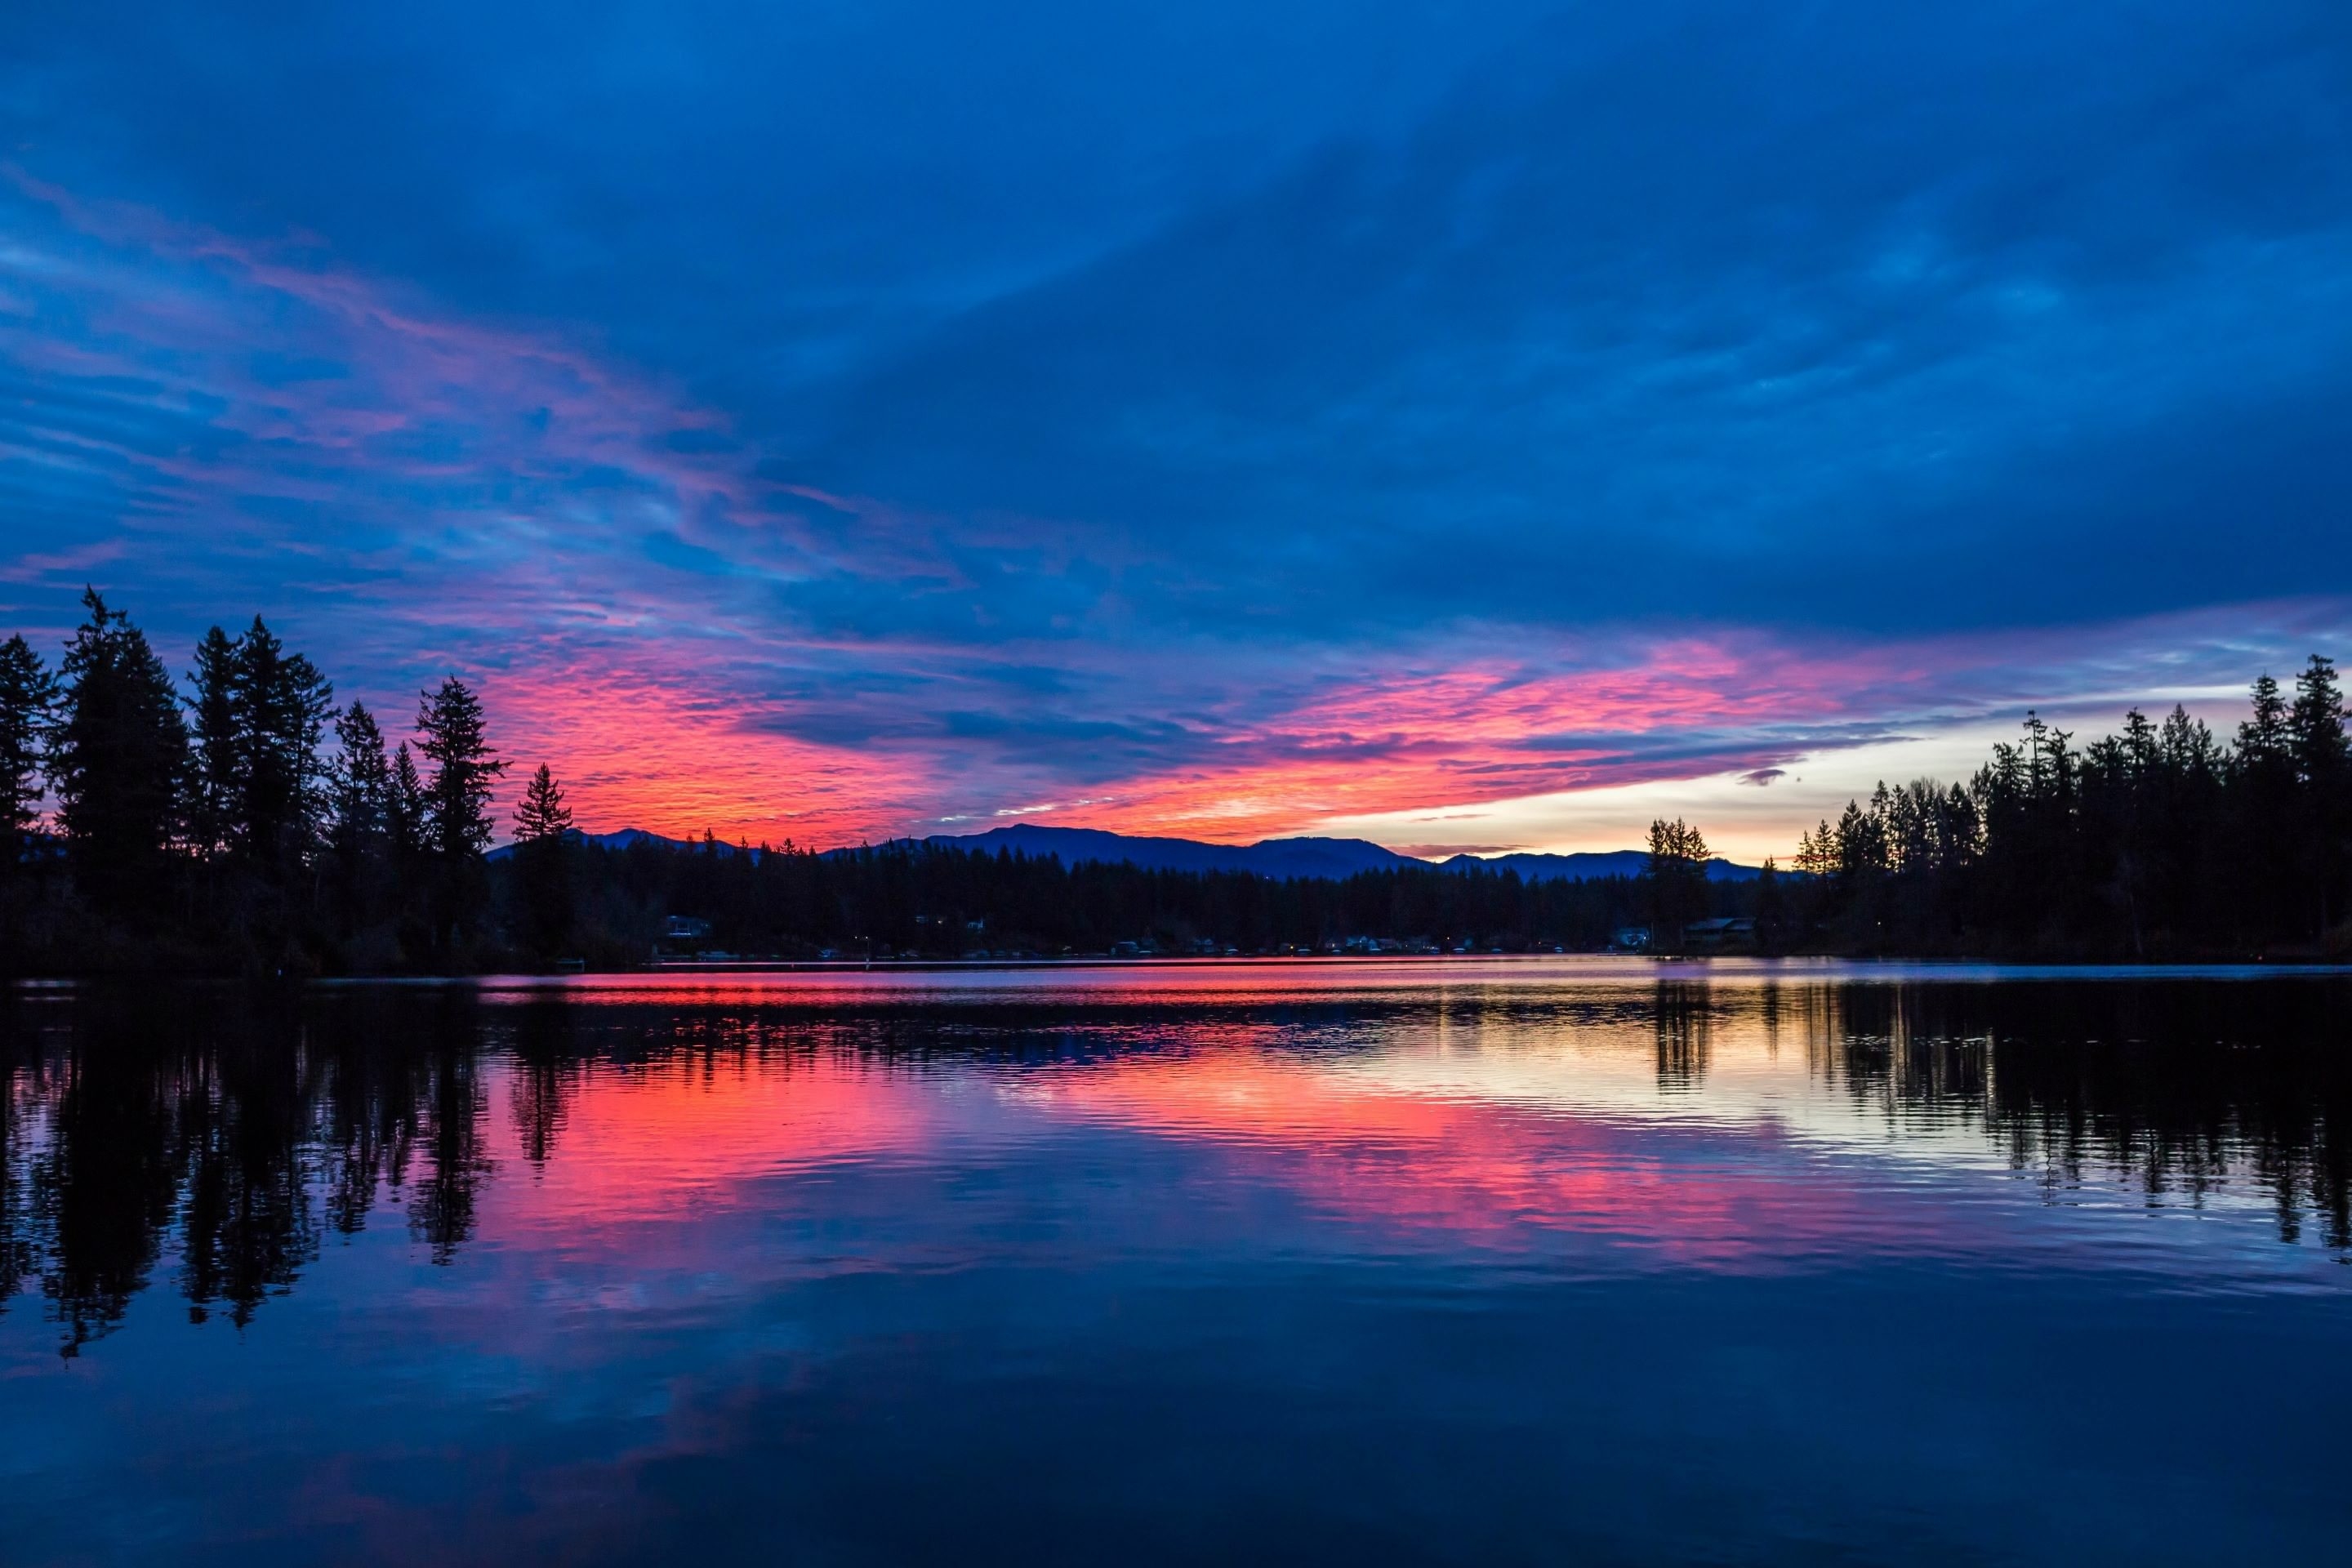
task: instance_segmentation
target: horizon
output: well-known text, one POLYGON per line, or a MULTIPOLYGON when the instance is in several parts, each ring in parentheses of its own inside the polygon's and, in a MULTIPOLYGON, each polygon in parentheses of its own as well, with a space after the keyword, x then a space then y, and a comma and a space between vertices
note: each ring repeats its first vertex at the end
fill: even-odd
POLYGON ((842 3, 16 0, 0 14, 0 1469, 5 1563, 2297 1563, 2342 1540, 2352 1290, 2352 0, 1818 0, 842 3))
POLYGON ((89 581, 144 627, 177 678, 205 628, 260 616, 396 731, 421 689, 454 671, 480 691, 502 754, 554 768, 584 817, 698 822, 729 839, 851 843, 1030 821, 1211 842, 1359 837, 1418 858, 1618 850, 1653 817, 1687 817, 1731 860, 1756 865, 1879 781, 1959 780, 2029 710, 2092 735, 2179 701, 2227 733, 2251 677, 2352 650, 2352 561, 2321 547, 2352 502, 2337 411, 2352 400, 2351 17, 2325 4, 1885 7, 1842 0, 1795 15, 1719 0, 1600 17, 1530 0, 1481 9, 1202 6, 1146 19, 1043 3, 991 18, 913 0, 836 16, 576 7, 563 20, 428 5, 383 14, 26 6, 0 25, 0 627, 55 649, 89 581))
MULTIPOLYGON (((1140 839, 1165 839, 1221 848, 1246 849, 1265 845, 1305 841, 1363 843, 1405 858, 1441 867, 1444 859, 1412 853, 1375 840, 1327 835, 1292 835, 1240 841, 1192 837, 1186 836, 1114 833, 1113 837, 1140 839)), ((889 843, 973 839, 1022 827, 1083 832, 1112 832, 1069 824, 1028 822, 997 824, 962 833, 950 832, 856 844, 794 845, 819 854, 860 847, 878 847, 889 843)), ((628 823, 612 829, 574 826, 572 830, 587 839, 607 839, 633 833, 689 847, 701 841, 700 832, 670 834, 628 823)), ((1460 850, 1444 858, 1501 859, 1516 854, 1543 854, 1551 852, 1513 850, 1476 854, 1460 850)), ((740 839, 721 839, 729 848, 779 849, 781 846, 772 842, 754 842, 740 839)), ((1578 855, 1647 854, 1645 847, 1634 846, 1612 849, 1569 852, 1578 855)), ((1719 851, 1710 853, 1710 860, 1727 860, 1719 851)))

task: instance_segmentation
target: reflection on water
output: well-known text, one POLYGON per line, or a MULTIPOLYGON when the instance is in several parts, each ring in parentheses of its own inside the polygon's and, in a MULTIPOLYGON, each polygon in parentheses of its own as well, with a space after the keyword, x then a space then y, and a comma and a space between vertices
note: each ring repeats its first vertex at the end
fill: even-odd
POLYGON ((2151 1204, 2175 1200, 2192 1205, 2232 1189, 2261 1194, 2274 1211, 2279 1238, 2293 1244, 2315 1222, 2315 1239, 2340 1255, 2352 1250, 2352 1026, 2344 994, 2332 987, 2084 985, 2021 988, 1853 987, 1816 990, 1805 995, 1807 1064, 1823 1081, 1844 1087, 1858 1106, 1914 1121, 1958 1115, 1976 1124, 2016 1169, 2032 1171, 2053 1192, 2105 1178, 2137 1187, 2151 1204))
MULTIPOLYGON (((321 989, 300 994, 25 990, 0 1013, 0 1524, 44 1555, 194 1560, 261 1540, 283 1561, 673 1551, 691 1538, 721 1556, 798 1548, 875 1561, 953 1553, 962 1536, 842 1510, 890 1473, 991 1431, 1127 1451, 1189 1478, 1170 1557, 1349 1541, 1376 1555, 1883 1556, 2034 1557, 2061 1538, 2089 1560, 2224 1548, 2293 1549, 2347 1448, 2331 1424, 2242 1508, 2220 1476, 2150 1534, 2117 1525, 2127 1478, 2082 1459, 2053 1495, 1971 1433, 2053 1419, 2036 1379, 2112 1417, 2141 1396, 2121 1346, 2193 1342, 2210 1362, 2352 1350, 2352 1080, 2342 979, 2011 977, 1990 972, 1567 964, 1297 966, 321 989), (1715 1474, 1601 1486, 1616 1455, 1777 1444, 1826 1462, 1860 1441, 1936 1461, 1948 1488, 2031 1514, 1958 1527, 1890 1481, 1869 1500, 1751 1454, 1747 1491, 1715 1474), (1895 1406, 1853 1390, 1886 1293, 2003 1360, 1963 1386, 1907 1361, 1895 1406), (1266 1442, 1315 1446, 1376 1473, 1423 1455, 1381 1500, 1307 1461, 1287 1480, 1211 1440, 1244 1405, 1266 1442), (753 1504, 710 1479, 820 1437, 828 1490, 753 1504), (216 1422, 195 1448, 224 1470, 200 1496, 161 1480, 196 1440, 128 1393, 131 1380, 216 1422), (1623 1373, 1560 1360, 1565 1343, 1628 1345, 1680 1319, 1681 1351, 1623 1373), (332 1394, 358 1427, 307 1428, 277 1377, 332 1394), (103 1523, 85 1510, 110 1484, 153 1496, 103 1523), (2080 1319, 2116 1340, 2051 1342, 2080 1319), (1475 1479, 1432 1477, 1492 1450, 1475 1479)), ((1006 1554, 1078 1557, 1179 1506, 1110 1483, 1007 1524, 1006 1554)), ((2285 1383, 2232 1396, 2289 1434, 2326 1387, 2285 1383)))

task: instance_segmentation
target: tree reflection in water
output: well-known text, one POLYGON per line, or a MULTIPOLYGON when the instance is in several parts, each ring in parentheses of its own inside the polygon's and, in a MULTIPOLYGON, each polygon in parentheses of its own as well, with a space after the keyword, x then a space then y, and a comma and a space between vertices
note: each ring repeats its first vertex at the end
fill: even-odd
MULTIPOLYGON (((848 1013, 759 1003, 500 1001, 458 987, 356 989, 300 996, 221 990, 8 994, 0 1013, 0 1312, 42 1300, 68 1357, 106 1331, 163 1275, 198 1321, 216 1312, 245 1326, 268 1297, 292 1289, 328 1235, 352 1237, 393 1205, 433 1263, 449 1264, 475 1233, 479 1196, 502 1173, 490 1148, 488 1076, 503 1071, 513 1146, 527 1173, 557 1159, 569 1110, 590 1076, 660 1058, 741 1063, 786 1043, 884 1057, 990 1054, 998 1063, 1088 1065, 1129 1050, 1106 1021, 1148 1022, 1151 1039, 1181 1040, 1188 1026, 1241 1019, 1406 1049, 1451 1002, 1372 1000, 1301 1008, 1297 999, 1079 1009, 883 1005, 848 1013)), ((2154 1202, 2200 1204, 2221 1186, 2254 1186, 2275 1206, 2278 1235, 2352 1254, 2352 1080, 2340 984, 1673 984, 1588 1005, 1498 994, 1468 1005, 1514 1037, 1542 1040, 1580 1028, 1637 1028, 1654 1042, 1660 1096, 1704 1094, 1713 1064, 1736 1040, 1754 1039, 1776 1055, 1798 1036, 1808 1079, 1857 1114, 1901 1125, 1970 1126, 2056 1196, 2096 1180, 2126 1180, 2154 1202)))
POLYGON ((175 1284, 199 1322, 217 1310, 243 1327, 268 1296, 288 1291, 319 1251, 322 1229, 354 1235, 386 1194, 404 1195, 412 1231, 437 1261, 447 1262, 471 1233, 477 1192, 494 1168, 482 1148, 479 1010, 464 991, 371 1000, 309 1015, 291 999, 221 990, 176 994, 93 993, 67 1004, 15 1002, 1 1032, 0 1164, 1 1300, 36 1277, 71 1354, 117 1322, 170 1252, 175 1284))
POLYGON ((1889 1116, 1971 1117, 2017 1169, 2033 1171, 2053 1195, 2103 1174, 2131 1181, 2152 1203, 2177 1200, 2195 1205, 2222 1185, 2250 1180, 2274 1203, 2281 1238, 2294 1243, 2315 1219, 2324 1246, 2352 1253, 2352 1026, 2340 984, 2047 984, 1809 987, 1781 1001, 1800 1014, 1813 1071, 1889 1116))

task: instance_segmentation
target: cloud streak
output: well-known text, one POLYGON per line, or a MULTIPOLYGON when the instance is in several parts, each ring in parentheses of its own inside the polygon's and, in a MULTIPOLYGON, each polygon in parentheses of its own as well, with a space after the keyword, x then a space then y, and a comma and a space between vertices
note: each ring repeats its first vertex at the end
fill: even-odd
MULTIPOLYGON (((429 16, 322 20, 28 16, 0 39, 0 619, 54 642, 87 579, 128 603, 170 649, 257 610, 395 718, 446 670, 480 680, 508 749, 557 765, 590 821, 833 843, 1023 815, 1102 826, 1241 837, 1720 774, 1757 783, 2037 702, 2099 707, 2223 686, 2343 642, 2352 574, 2340 551, 2282 552, 2340 525, 2352 490, 2339 426, 2352 375, 2352 28, 2325 5, 2038 9, 1714 5, 1612 18, 1500 5, 1475 19, 1307 5, 1235 50, 1236 14, 1210 5, 1142 42, 1082 7, 1017 7, 985 38, 922 6, 774 31, 588 6, 539 55, 488 22, 418 50, 429 16), (1013 102, 980 93, 975 60, 1022 71, 1050 45, 1070 69, 1013 102), (757 89, 759 59, 790 56, 807 100, 757 89)), ((1478 836, 1525 838, 1507 812, 1478 836)))

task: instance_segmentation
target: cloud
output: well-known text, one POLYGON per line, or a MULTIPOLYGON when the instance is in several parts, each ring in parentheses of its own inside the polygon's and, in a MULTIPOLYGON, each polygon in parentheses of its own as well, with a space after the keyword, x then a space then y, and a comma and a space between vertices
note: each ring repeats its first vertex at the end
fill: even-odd
POLYGON ((506 744, 569 773, 591 819, 835 841, 1064 802, 1057 821, 1255 837, 1351 816, 1440 816, 1558 793, 1783 773, 1796 758, 1890 746, 2036 701, 2113 706, 2338 647, 2352 614, 2352 560, 2275 542, 2331 537, 2352 498, 2340 414, 2352 392, 2352 126, 2336 109, 2352 34, 2329 6, 1702 5, 1568 16, 1549 5, 1182 7, 1146 19, 1053 2, 977 21, 909 1, 785 18, 581 6, 561 29, 427 5, 333 18, 98 6, 12 17, 0 42, 0 619, 53 642, 96 577, 173 648, 257 610, 388 712, 448 668, 482 681, 506 744))
POLYGON ((1786 770, 1775 766, 1752 770, 1739 775, 1739 784, 1759 787, 1765 787, 1788 775, 1786 770))

